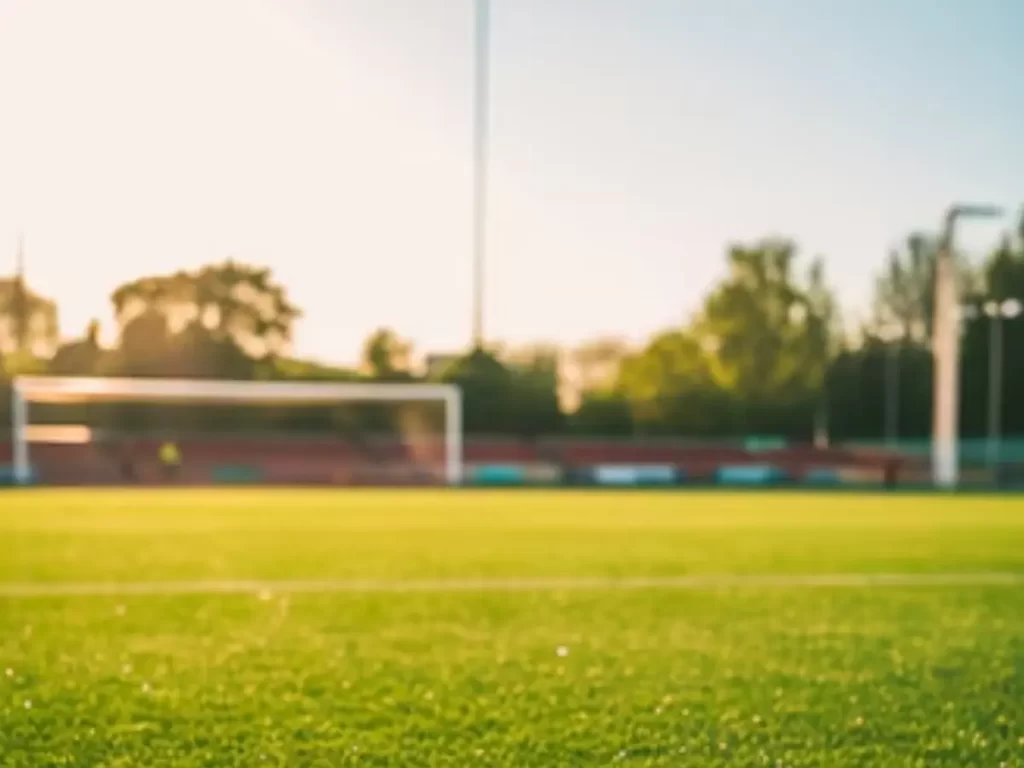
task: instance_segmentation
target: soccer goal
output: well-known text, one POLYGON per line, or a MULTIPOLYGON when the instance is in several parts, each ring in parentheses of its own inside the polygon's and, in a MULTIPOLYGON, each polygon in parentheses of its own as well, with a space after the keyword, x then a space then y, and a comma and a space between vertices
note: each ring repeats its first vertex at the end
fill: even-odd
POLYGON ((460 390, 456 385, 423 383, 301 382, 126 378, 18 377, 12 385, 12 469, 16 484, 28 484, 45 446, 51 453, 49 466, 53 469, 84 458, 81 445, 92 446, 89 462, 133 461, 142 450, 137 431, 126 438, 128 422, 139 423, 139 413, 149 413, 148 426, 154 426, 153 413, 159 413, 159 430, 148 433, 147 459, 153 443, 163 439, 185 443, 183 464, 189 466, 191 444, 199 458, 188 468, 201 467, 207 474, 248 462, 260 481, 261 464, 271 467, 287 463, 296 470, 284 481, 270 473, 268 482, 301 482, 304 476, 314 482, 346 484, 345 466, 415 463, 422 468, 434 464, 437 481, 457 486, 462 480, 462 411, 460 390), (350 426, 368 408, 385 409, 388 423, 415 421, 423 435, 389 434, 385 452, 367 437, 364 428, 350 426), (287 422, 275 435, 250 430, 236 431, 220 446, 233 445, 215 468, 209 424, 219 417, 217 424, 225 424, 224 413, 234 414, 234 424, 287 422), (76 424, 54 423, 54 408, 75 409, 76 424), (299 438, 296 423, 299 418, 316 436, 299 438), (397 419, 392 414, 416 411, 416 418, 397 419), (259 444, 273 444, 273 456, 259 451, 259 444), (120 459, 109 460, 110 446, 118 446, 120 459), (67 453, 69 444, 80 446, 76 454, 67 453), (105 459, 97 446, 107 446, 105 459), (62 446, 61 458, 53 452, 62 446))

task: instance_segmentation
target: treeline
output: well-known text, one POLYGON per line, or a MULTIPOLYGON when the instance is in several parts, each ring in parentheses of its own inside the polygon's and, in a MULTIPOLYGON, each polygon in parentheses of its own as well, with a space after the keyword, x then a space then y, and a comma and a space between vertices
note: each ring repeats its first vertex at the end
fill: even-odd
MULTIPOLYGON (((15 278, 0 281, 0 373, 7 381, 16 374, 221 378, 269 380, 441 380, 463 386, 467 432, 529 436, 559 434, 709 438, 760 435, 807 441, 827 435, 833 440, 928 437, 931 421, 931 309, 936 256, 935 240, 916 234, 890 256, 878 280, 869 318, 858 323, 844 322, 820 258, 803 264, 792 242, 770 239, 729 249, 726 273, 687 324, 658 332, 640 349, 605 338, 568 351, 541 344, 525 349, 477 349, 430 371, 414 364, 414 350, 394 332, 384 328, 367 339, 360 369, 347 370, 289 356, 291 335, 302 314, 268 269, 230 261, 169 275, 145 276, 117 288, 111 296, 118 342, 103 347, 97 323, 79 339, 61 341, 56 305, 15 278)), ((1024 299, 1024 244, 1016 232, 976 267, 957 260, 966 308, 963 323, 962 430, 966 436, 986 434, 995 338, 1001 345, 1003 402, 1000 420, 1003 433, 1024 435, 1024 318, 993 317, 993 308, 1015 309, 1014 302, 1024 299)), ((243 421, 249 427, 324 429, 372 429, 395 427, 396 409, 321 409, 249 409, 243 414, 203 409, 202 423, 243 421)), ((145 408, 90 409, 91 418, 112 427, 141 419, 145 408)), ((0 418, 9 419, 9 397, 1 398, 0 418)))

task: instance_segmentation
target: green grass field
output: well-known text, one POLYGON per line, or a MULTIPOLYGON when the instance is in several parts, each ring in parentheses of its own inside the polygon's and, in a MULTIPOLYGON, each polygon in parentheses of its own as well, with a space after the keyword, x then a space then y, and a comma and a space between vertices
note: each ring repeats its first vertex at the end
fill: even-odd
POLYGON ((418 766, 765 765, 1024 766, 1024 499, 999 497, 825 494, 346 491, 62 491, 0 492, 0 765, 9 766, 418 766), (915 574, 920 583, 815 585, 805 579, 834 575, 915 574), (612 588, 618 579, 737 576, 735 582, 612 588), (136 594, 73 594, 77 587, 106 584, 135 589, 136 594), (319 592, 302 590, 301 580, 322 581, 319 592), (930 583, 928 579, 959 575, 960 583, 930 583), (351 580, 375 580, 358 591, 351 580))

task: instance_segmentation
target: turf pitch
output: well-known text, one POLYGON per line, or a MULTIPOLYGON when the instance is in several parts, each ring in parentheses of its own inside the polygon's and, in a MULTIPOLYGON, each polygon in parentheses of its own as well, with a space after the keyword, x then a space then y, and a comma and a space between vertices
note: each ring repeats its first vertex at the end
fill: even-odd
POLYGON ((491 765, 1024 765, 1024 583, 1012 580, 1024 576, 1024 500, 995 497, 824 494, 345 491, 38 491, 0 493, 0 764, 12 766, 491 765), (166 594, 74 594, 75 585, 173 585, 191 587, 166 594), (871 575, 921 576, 918 583, 860 581, 871 575), (48 586, 49 596, 15 595, 18 586, 48 586), (656 584, 625 590, 610 586, 638 578, 656 584), (686 589, 655 585, 682 576, 686 589), (214 587, 241 582, 245 588, 226 594, 214 587), (312 592, 294 586, 313 582, 331 587, 312 592), (844 577, 833 584, 814 584, 822 576, 844 577))

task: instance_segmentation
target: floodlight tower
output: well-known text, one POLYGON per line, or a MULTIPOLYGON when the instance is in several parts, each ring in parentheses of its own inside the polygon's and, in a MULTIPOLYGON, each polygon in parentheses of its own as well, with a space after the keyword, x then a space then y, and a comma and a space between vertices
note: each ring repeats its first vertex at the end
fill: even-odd
POLYGON ((24 239, 23 234, 19 233, 17 242, 16 261, 16 269, 13 287, 13 315, 16 326, 15 331, 15 339, 18 351, 24 351, 27 347, 28 325, 28 297, 25 273, 25 262, 24 239))
POLYGON ((958 459, 959 403, 960 303, 953 254, 956 224, 962 219, 999 217, 1003 209, 990 205, 959 205, 951 206, 945 216, 936 262, 933 338, 934 373, 933 381, 932 471, 934 484, 951 489, 957 485, 959 465, 958 459))
POLYGON ((989 390, 988 413, 988 459, 990 465, 996 466, 1000 460, 1001 450, 1001 431, 1003 376, 1003 321, 1015 319, 1024 312, 1024 305, 1017 299, 1009 299, 1002 301, 989 301, 982 307, 989 320, 989 390))
POLYGON ((487 235, 488 175, 489 95, 489 74, 490 0, 475 0, 474 100, 473 173, 473 223, 472 245, 473 251, 472 344, 475 349, 482 348, 484 341, 484 302, 487 235))

